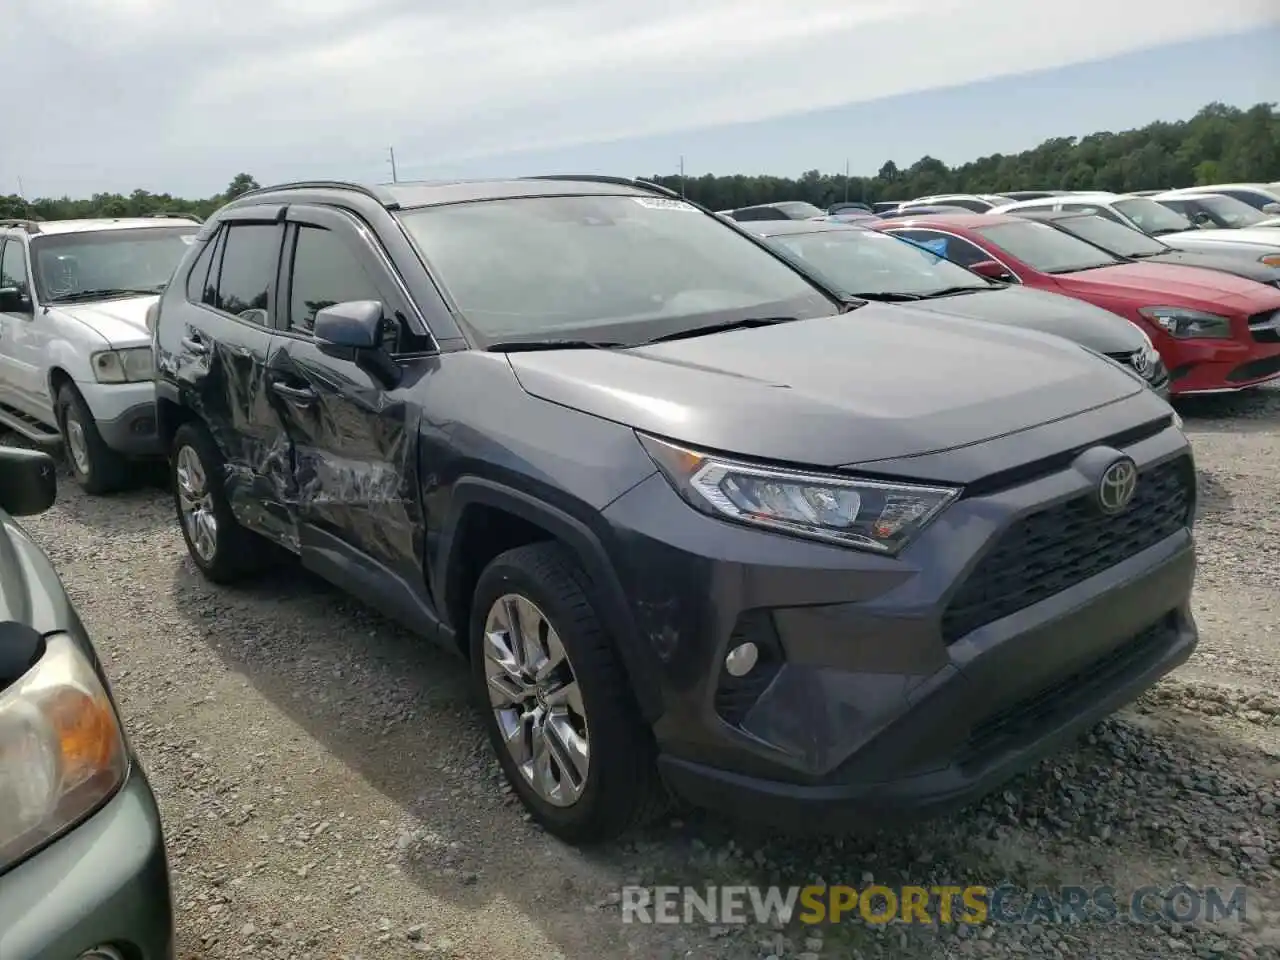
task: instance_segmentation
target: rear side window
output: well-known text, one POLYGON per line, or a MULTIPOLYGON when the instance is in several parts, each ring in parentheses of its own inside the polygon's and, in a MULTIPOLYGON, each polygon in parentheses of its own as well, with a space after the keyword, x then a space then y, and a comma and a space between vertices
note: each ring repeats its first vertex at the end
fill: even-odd
POLYGON ((246 321, 266 326, 271 324, 270 290, 277 271, 283 227, 275 224, 232 224, 226 228, 220 267, 213 306, 217 309, 246 321))
POLYGON ((926 230, 908 230, 904 231, 893 231, 894 235, 911 241, 935 254, 966 267, 992 258, 977 246, 966 240, 926 230))
POLYGON ((383 299, 376 284, 353 253, 338 236, 327 229, 302 225, 298 230, 294 250, 288 328, 308 334, 314 327, 316 313, 325 307, 347 301, 383 299))

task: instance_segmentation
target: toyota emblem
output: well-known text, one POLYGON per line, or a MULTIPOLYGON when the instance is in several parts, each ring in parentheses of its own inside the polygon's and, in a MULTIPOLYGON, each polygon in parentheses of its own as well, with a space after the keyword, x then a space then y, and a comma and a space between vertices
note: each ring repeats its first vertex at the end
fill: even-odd
POLYGON ((1137 372, 1145 377, 1151 371, 1151 362, 1146 350, 1142 350, 1135 352, 1132 356, 1132 365, 1137 372))
POLYGON ((1113 462, 1103 473, 1100 479, 1097 492, 1098 505, 1104 514, 1113 515, 1123 512, 1133 498, 1138 480, 1138 470, 1134 461, 1126 457, 1113 462))

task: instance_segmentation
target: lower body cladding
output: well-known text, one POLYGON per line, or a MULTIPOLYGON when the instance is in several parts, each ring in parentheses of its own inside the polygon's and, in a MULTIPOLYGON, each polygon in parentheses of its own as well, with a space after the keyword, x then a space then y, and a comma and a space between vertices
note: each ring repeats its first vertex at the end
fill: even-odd
POLYGON ((75 960, 82 957, 133 960, 172 960, 174 954, 172 901, 160 820, 152 792, 140 767, 135 762, 123 787, 103 807, 78 826, 0 877, 0 956, 6 960, 75 960))
POLYGON ((1191 525, 1195 501, 1195 468, 1184 436, 1171 427, 1123 450, 1140 468, 1133 499, 1120 515, 1105 515, 1097 505, 1098 478, 1081 465, 953 503, 896 559, 774 535, 704 517, 688 510, 660 477, 650 478, 604 511, 633 568, 620 571, 631 599, 636 641, 655 669, 631 672, 660 678, 659 715, 652 720, 663 776, 672 791, 690 803, 780 825, 846 827, 940 812, 976 799, 1126 703, 1189 657, 1198 639, 1189 603, 1196 568, 1191 525), (725 658, 746 642, 755 645, 750 656, 725 658))

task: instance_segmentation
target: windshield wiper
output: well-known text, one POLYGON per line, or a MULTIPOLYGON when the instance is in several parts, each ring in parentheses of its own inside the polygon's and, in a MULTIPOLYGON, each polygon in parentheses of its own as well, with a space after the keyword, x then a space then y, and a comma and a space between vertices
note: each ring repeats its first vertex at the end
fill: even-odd
POLYGON ((157 287, 145 288, 107 288, 77 291, 49 298, 49 303, 71 303, 85 300, 124 296, 149 296, 158 294, 164 289, 163 285, 157 287))
POLYGON ((931 299, 973 293, 997 288, 997 285, 987 286, 969 286, 956 286, 943 288, 926 294, 920 295, 919 299, 931 299))
POLYGON ((868 301, 893 302, 906 302, 924 299, 923 295, 903 292, 893 292, 861 292, 849 294, 849 296, 868 301))
POLYGON ((798 320, 798 317, 753 317, 744 319, 705 325, 681 330, 644 341, 641 345, 645 345, 696 337, 735 330, 763 327, 798 320))
POLYGON ((534 340, 499 341, 486 346, 486 351, 511 353, 543 351, 567 349, 616 349, 627 345, 619 342, 605 341, 595 341, 580 339, 536 339, 534 340))

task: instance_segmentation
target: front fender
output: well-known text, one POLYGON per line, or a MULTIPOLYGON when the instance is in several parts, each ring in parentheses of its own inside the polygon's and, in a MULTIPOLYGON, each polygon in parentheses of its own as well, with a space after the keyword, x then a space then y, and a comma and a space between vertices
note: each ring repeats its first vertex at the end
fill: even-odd
POLYGON ((477 477, 464 477, 454 484, 449 516, 442 530, 438 550, 438 562, 433 565, 433 594, 442 599, 442 610, 451 609, 453 594, 458 588, 458 565, 450 561, 461 546, 457 541, 457 532, 469 506, 478 505, 504 510, 546 530, 573 553, 589 579, 593 592, 591 599, 615 644, 642 713, 648 722, 654 721, 663 713, 657 664, 645 654, 645 647, 638 642, 627 599, 604 544, 587 523, 564 510, 525 492, 501 483, 477 477))

